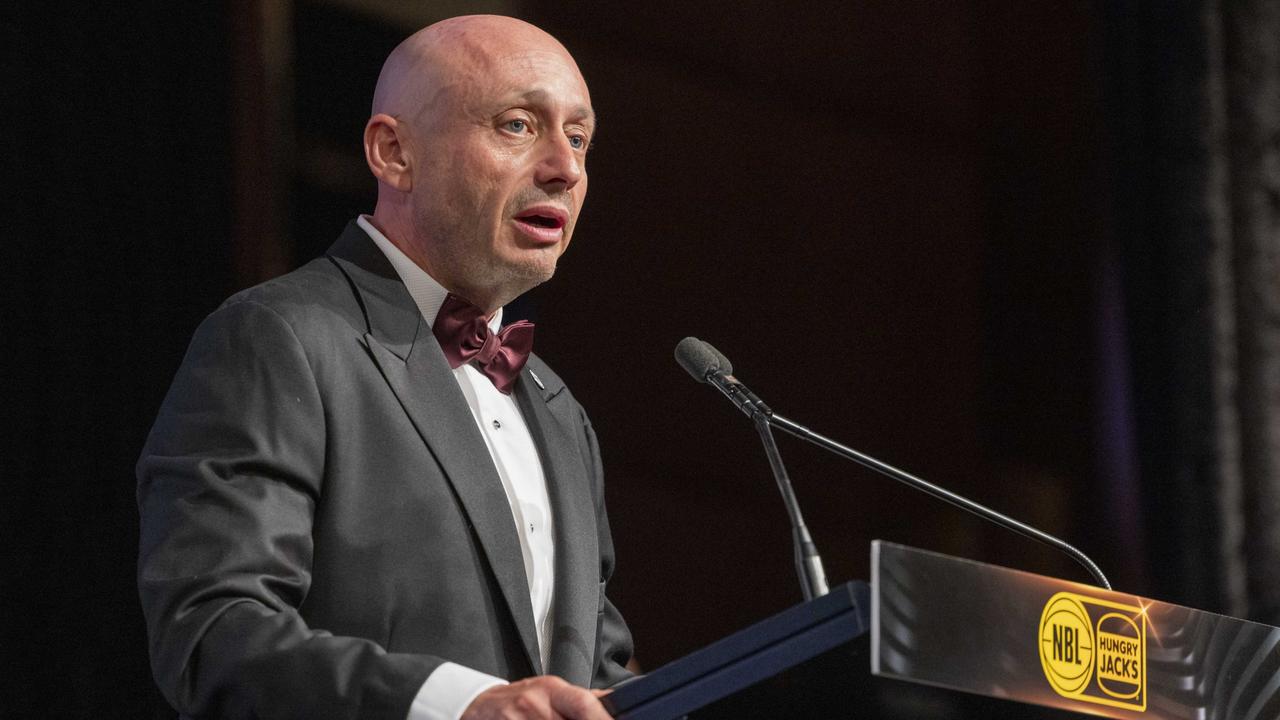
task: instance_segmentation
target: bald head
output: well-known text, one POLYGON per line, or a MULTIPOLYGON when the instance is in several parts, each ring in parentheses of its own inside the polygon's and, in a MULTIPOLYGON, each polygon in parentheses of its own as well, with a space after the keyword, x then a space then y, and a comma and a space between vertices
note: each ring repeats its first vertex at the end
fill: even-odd
POLYGON ((446 19, 422 29, 401 42, 389 55, 380 73, 373 99, 372 114, 382 113, 402 117, 416 117, 433 104, 451 99, 443 96, 451 90, 459 90, 458 82, 466 77, 491 71, 496 63, 524 52, 542 52, 557 55, 577 69, 571 56, 559 41, 539 28, 516 18, 490 15, 473 15, 446 19))
POLYGON ((596 123, 586 85, 573 58, 557 40, 534 26, 511 17, 467 16, 438 22, 405 39, 388 57, 379 76, 365 138, 366 158, 380 185, 373 223, 401 250, 449 290, 490 311, 551 276, 559 256, 567 247, 586 192, 585 158, 596 123))

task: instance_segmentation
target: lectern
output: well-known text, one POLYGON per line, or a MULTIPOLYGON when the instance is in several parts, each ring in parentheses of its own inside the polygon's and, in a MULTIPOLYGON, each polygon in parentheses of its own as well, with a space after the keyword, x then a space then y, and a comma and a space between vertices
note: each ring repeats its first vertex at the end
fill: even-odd
POLYGON ((613 716, 629 720, 664 720, 683 717, 1034 718, 1099 717, 1222 720, 1280 719, 1280 629, 1094 587, 878 541, 872 544, 872 581, 847 583, 618 687, 604 702, 613 716))

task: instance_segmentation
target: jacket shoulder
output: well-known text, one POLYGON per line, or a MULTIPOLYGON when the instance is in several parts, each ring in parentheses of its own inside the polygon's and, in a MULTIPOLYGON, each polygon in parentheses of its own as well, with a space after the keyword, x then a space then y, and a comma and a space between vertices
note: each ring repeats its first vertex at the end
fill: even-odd
POLYGON ((237 306, 248 304, 260 306, 277 315, 301 337, 309 335, 321 326, 349 326, 352 330, 362 334, 367 324, 361 307, 347 278, 328 257, 320 257, 291 272, 236 293, 223 302, 214 314, 231 310, 237 306))
POLYGON ((319 305, 351 298, 351 289, 345 278, 327 257, 319 257, 292 271, 254 286, 238 291, 223 302, 221 308, 245 302, 250 302, 265 306, 286 317, 306 311, 319 305))

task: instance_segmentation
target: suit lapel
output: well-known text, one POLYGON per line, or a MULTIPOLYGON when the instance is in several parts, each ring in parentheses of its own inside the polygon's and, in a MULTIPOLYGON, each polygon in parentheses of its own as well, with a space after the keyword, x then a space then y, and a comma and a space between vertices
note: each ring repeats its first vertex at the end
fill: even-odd
POLYGON ((355 287, 370 325, 364 337, 368 350, 417 431, 442 468, 472 526, 510 610, 526 654, 535 674, 543 673, 521 550, 508 500, 485 443, 473 421, 472 413, 436 340, 389 261, 358 225, 351 224, 329 253, 355 287))
MULTIPOLYGON (((546 478, 548 494, 554 520, 556 543, 554 600, 550 658, 548 672, 583 687, 590 682, 594 655, 599 586, 598 537, 590 483, 576 436, 581 424, 572 416, 579 411, 564 398, 554 401, 564 386, 557 384, 542 388, 533 381, 530 368, 525 367, 513 392, 538 449, 546 478)), ((549 372, 538 377, 553 378, 549 372)), ((531 357, 530 366, 538 362, 531 357)))

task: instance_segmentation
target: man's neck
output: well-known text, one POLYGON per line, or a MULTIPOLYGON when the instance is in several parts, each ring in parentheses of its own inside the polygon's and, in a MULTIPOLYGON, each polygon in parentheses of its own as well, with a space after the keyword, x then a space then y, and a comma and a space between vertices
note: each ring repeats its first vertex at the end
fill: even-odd
POLYGON ((387 240, 424 272, 449 292, 479 308, 491 319, 511 298, 502 297, 500 293, 486 291, 482 289, 464 287, 453 281, 430 262, 418 244, 405 240, 411 236, 411 231, 405 228, 398 215, 389 211, 385 211, 385 205, 379 204, 372 215, 361 215, 363 219, 371 225, 387 240))
MULTIPOLYGON (((448 293, 453 292, 437 280, 404 252, 374 224, 369 216, 361 215, 356 222, 387 257, 426 321, 434 326, 435 318, 448 293)), ((496 329, 501 320, 501 307, 485 313, 492 329, 496 329)), ((463 295, 455 293, 459 297, 472 302, 463 295)))

